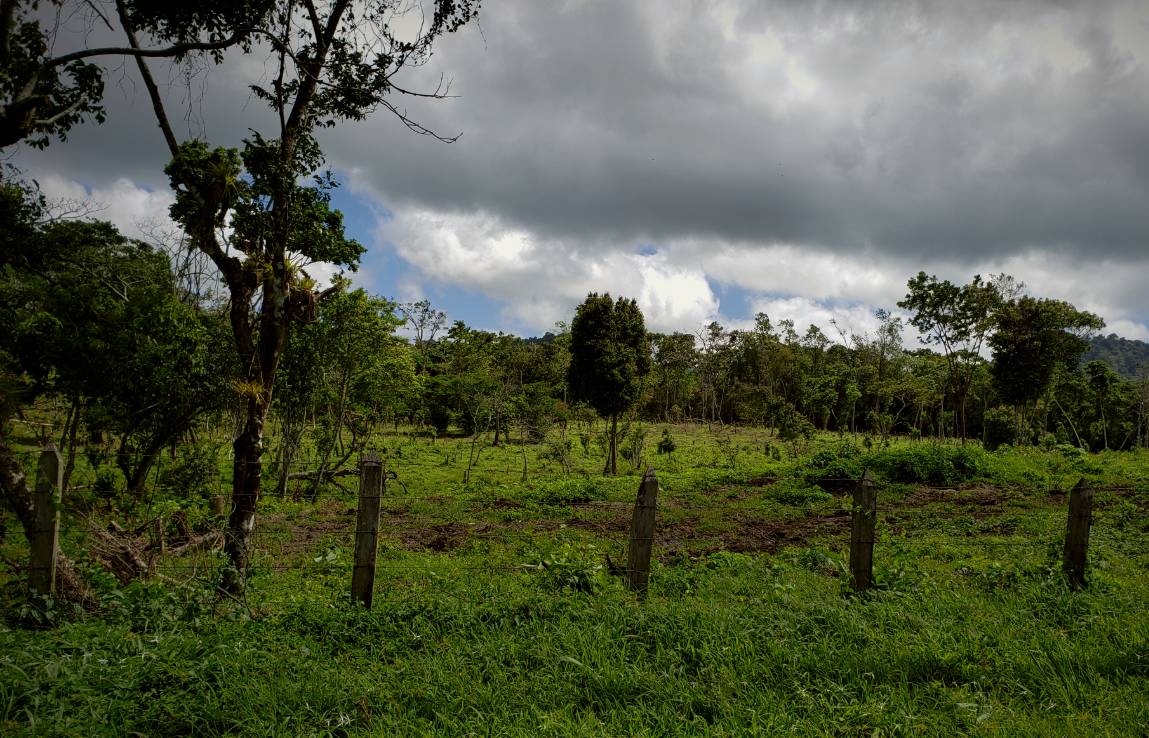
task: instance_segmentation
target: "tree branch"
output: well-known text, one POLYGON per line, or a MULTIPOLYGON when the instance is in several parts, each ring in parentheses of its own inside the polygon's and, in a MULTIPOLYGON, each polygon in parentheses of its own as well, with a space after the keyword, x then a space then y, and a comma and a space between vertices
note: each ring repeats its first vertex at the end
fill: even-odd
MULTIPOLYGON (((151 100, 157 123, 163 134, 173 159, 178 155, 179 146, 168 118, 157 86, 143 57, 136 55, 135 60, 151 100)), ((122 0, 117 0, 116 7, 126 36, 132 48, 138 50, 139 45, 122 0)))
MULTIPOLYGON (((190 42, 159 49, 144 49, 136 45, 128 47, 107 47, 81 50, 49 59, 41 64, 37 72, 45 71, 71 62, 99 56, 132 56, 137 59, 146 58, 169 58, 179 56, 194 51, 208 51, 225 49, 238 43, 244 39, 250 30, 244 29, 223 40, 212 42, 190 42)), ((117 2, 117 8, 121 14, 121 22, 125 20, 121 5, 117 2)))

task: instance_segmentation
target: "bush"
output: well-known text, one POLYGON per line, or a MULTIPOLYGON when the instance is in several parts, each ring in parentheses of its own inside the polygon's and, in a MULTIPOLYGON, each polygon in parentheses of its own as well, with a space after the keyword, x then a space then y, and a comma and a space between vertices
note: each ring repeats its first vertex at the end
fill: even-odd
POLYGON ((851 443, 844 442, 830 448, 822 449, 814 453, 804 464, 805 470, 804 478, 810 483, 818 484, 828 489, 843 488, 848 487, 862 476, 863 468, 861 451, 851 443))
POLYGON ((892 481, 906 483, 928 484, 938 486, 955 484, 975 478, 980 472, 983 465, 984 453, 974 446, 952 446, 936 444, 923 444, 910 447, 893 448, 870 454, 865 464, 892 481))
POLYGON ((778 420, 778 435, 780 439, 790 441, 801 438, 810 439, 815 435, 816 429, 811 421, 792 407, 786 407, 780 413, 778 420))
POLYGON ((203 443, 185 445, 175 461, 161 469, 159 476, 160 485, 178 497, 185 499, 198 498, 206 498, 212 494, 219 476, 217 465, 217 450, 213 445, 203 443))
POLYGON ((784 479, 767 488, 765 496, 770 499, 789 505, 805 505, 831 500, 832 496, 825 490, 816 484, 809 484, 801 480, 784 479))
POLYGON ((543 504, 554 505, 583 504, 593 501, 606 500, 606 490, 602 481, 588 478, 586 479, 566 479, 544 484, 537 488, 531 496, 534 500, 543 504))

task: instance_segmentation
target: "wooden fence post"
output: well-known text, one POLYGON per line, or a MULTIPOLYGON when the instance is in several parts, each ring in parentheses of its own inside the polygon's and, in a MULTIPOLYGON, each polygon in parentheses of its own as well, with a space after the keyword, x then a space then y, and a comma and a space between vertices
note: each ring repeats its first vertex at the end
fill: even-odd
POLYGON ((355 539, 355 559, 352 582, 352 599, 361 603, 369 610, 372 605, 376 562, 380 504, 384 482, 384 473, 381 459, 377 454, 369 452, 363 455, 360 462, 360 487, 355 539))
POLYGON ((648 466, 642 480, 636 497, 629 540, 626 579, 628 588, 644 596, 648 587, 650 563, 652 551, 658 488, 658 482, 653 468, 648 466))
POLYGON ((1070 493, 1066 535, 1064 547, 1063 570, 1072 588, 1081 589, 1085 587, 1085 575, 1094 491, 1085 479, 1081 478, 1070 493))
POLYGON ((876 490, 868 469, 856 485, 853 494, 853 502, 850 556, 851 584, 853 591, 860 592, 869 589, 874 581, 872 571, 874 535, 876 520, 876 490))
POLYGON ((55 592, 62 480, 62 469, 60 456, 54 445, 48 444, 41 453, 35 487, 34 502, 35 527, 32 535, 29 572, 29 583, 32 590, 45 596, 55 592))

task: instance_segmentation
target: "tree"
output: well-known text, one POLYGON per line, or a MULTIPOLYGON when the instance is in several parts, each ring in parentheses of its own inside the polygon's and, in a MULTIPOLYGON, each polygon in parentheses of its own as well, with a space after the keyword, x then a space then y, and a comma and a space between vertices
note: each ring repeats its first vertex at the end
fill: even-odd
POLYGON ((665 423, 680 419, 681 411, 691 379, 691 371, 695 364, 695 338, 692 334, 682 333, 674 333, 669 335, 655 334, 651 335, 654 365, 657 369, 658 382, 656 395, 662 398, 659 409, 665 423))
POLYGON ((600 416, 610 419, 609 450, 603 474, 617 474, 617 417, 632 407, 641 393, 642 382, 650 367, 650 351, 642 314, 634 300, 621 298, 616 302, 607 294, 590 293, 577 310, 571 326, 571 359, 567 375, 571 399, 588 403, 600 416))
POLYGON ((415 380, 409 345, 393 333, 402 321, 395 315, 393 303, 369 296, 362 288, 347 292, 335 292, 320 303, 319 320, 296 327, 303 330, 291 344, 286 355, 317 362, 313 376, 306 378, 307 384, 299 383, 290 386, 296 396, 304 392, 319 420, 317 439, 319 458, 317 468, 311 474, 311 495, 314 500, 323 482, 335 482, 334 474, 365 448, 371 431, 383 418, 384 411, 414 392, 415 380))
MULTIPOLYGON (((5 500, 27 527, 24 511, 31 509, 25 481, 9 450, 8 415, 41 395, 54 394, 67 398, 71 406, 63 438, 68 448, 66 470, 74 459, 76 430, 83 415, 88 427, 119 437, 116 459, 132 499, 138 499, 159 452, 191 429, 198 416, 218 406, 231 375, 226 361, 220 361, 221 332, 217 316, 198 312, 172 291, 172 276, 167 256, 142 243, 126 239, 108 223, 69 221, 37 222, 44 215, 35 198, 15 187, 5 185, 0 196, 3 226, 0 238, 0 403, 0 484, 5 500)), ((65 592, 77 593, 76 583, 65 584, 65 592)))
POLYGON ((433 307, 428 299, 424 299, 420 301, 400 304, 398 308, 403 315, 407 324, 415 334, 415 346, 420 359, 419 368, 420 374, 423 370, 423 366, 426 362, 426 344, 434 341, 437 333, 446 325, 447 319, 446 313, 433 307))
MULTIPOLYGON (((293 323, 314 318, 317 300, 324 298, 304 269, 310 261, 323 261, 355 269, 364 248, 344 235, 342 215, 330 207, 331 176, 321 171, 324 156, 314 136, 316 129, 366 117, 380 106, 394 113, 410 130, 449 141, 411 119, 390 100, 391 94, 417 94, 396 84, 397 71, 427 62, 436 39, 463 26, 477 15, 478 0, 435 0, 433 11, 411 36, 403 36, 397 18, 411 9, 405 1, 385 0, 360 4, 339 0, 321 6, 309 0, 281 0, 253 20, 252 34, 270 49, 271 69, 265 82, 251 86, 254 96, 269 106, 279 122, 273 138, 253 131, 241 150, 210 146, 201 140, 178 141, 146 59, 137 54, 136 62, 173 161, 165 169, 177 198, 171 215, 185 229, 192 244, 211 258, 230 294, 230 321, 243 376, 240 386, 246 406, 245 423, 233 442, 233 490, 225 549, 231 563, 222 583, 223 590, 238 594, 244 589, 261 479, 264 426, 271 403, 277 370, 293 323)), ((130 48, 142 50, 138 32, 165 32, 166 26, 140 24, 121 14, 130 48)), ((442 98, 447 92, 442 87, 421 96, 442 98)))
POLYGON ((249 46, 274 4, 271 0, 199 0, 187 3, 164 3, 151 0, 118 0, 115 4, 117 18, 109 17, 100 4, 87 2, 82 9, 68 8, 66 0, 3 0, 0 4, 0 150, 22 141, 43 149, 54 136, 63 139, 72 127, 86 119, 104 122, 102 69, 89 60, 109 56, 181 59, 193 53, 206 52, 218 59, 224 50, 235 45, 249 46), (57 44, 56 30, 82 12, 95 24, 150 32, 155 44, 85 48, 62 54, 52 53, 57 44))
POLYGON ((959 286, 920 271, 908 284, 909 293, 897 306, 915 313, 909 322, 921 332, 923 344, 941 346, 949 368, 948 383, 953 392, 957 413, 958 432, 964 441, 966 435, 966 402, 970 383, 984 342, 993 325, 992 316, 1002 300, 999 288, 1014 293, 1024 287, 1007 275, 996 275, 988 284, 977 274, 968 285, 959 286))
POLYGON ((995 387, 1001 399, 1021 410, 1032 404, 1047 390, 1057 366, 1074 367, 1089 347, 1087 336, 1104 326, 1104 321, 1094 314, 1078 310, 1068 302, 1023 296, 1004 304, 998 309, 995 322, 996 330, 988 340, 993 353, 992 375, 995 387))

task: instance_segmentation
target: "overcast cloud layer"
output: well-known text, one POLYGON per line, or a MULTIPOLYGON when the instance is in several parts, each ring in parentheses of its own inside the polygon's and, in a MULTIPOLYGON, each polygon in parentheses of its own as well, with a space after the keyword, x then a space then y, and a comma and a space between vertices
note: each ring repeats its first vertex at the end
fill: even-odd
MULTIPOLYGON (((756 310, 826 326, 831 316, 859 331, 872 329, 871 308, 892 308, 918 269, 965 282, 975 273, 1010 271, 1039 296, 1059 297, 1101 314, 1118 334, 1149 339, 1149 248, 1149 2, 793 2, 560 2, 487 0, 480 25, 443 40, 432 64, 407 81, 430 83, 447 73, 458 100, 409 106, 413 115, 444 134, 464 133, 453 146, 415 136, 385 114, 323 133, 328 158, 352 191, 381 212, 374 229, 357 237, 402 259, 404 278, 371 273, 376 287, 418 293, 424 284, 466 287, 499 301, 504 329, 536 333, 569 316, 590 289, 637 297, 654 330, 694 330, 711 319, 743 325, 756 310)), ((166 187, 160 171, 166 158, 141 89, 122 71, 109 82, 110 123, 77 131, 67 144, 22 154, 19 162, 52 186, 114 192, 121 211, 134 202, 153 216, 166 187)), ((251 55, 195 80, 185 127, 232 146, 264 116, 244 89, 245 80, 264 74, 264 59, 251 55)), ((189 98, 189 89, 173 74, 172 102, 189 98)))

